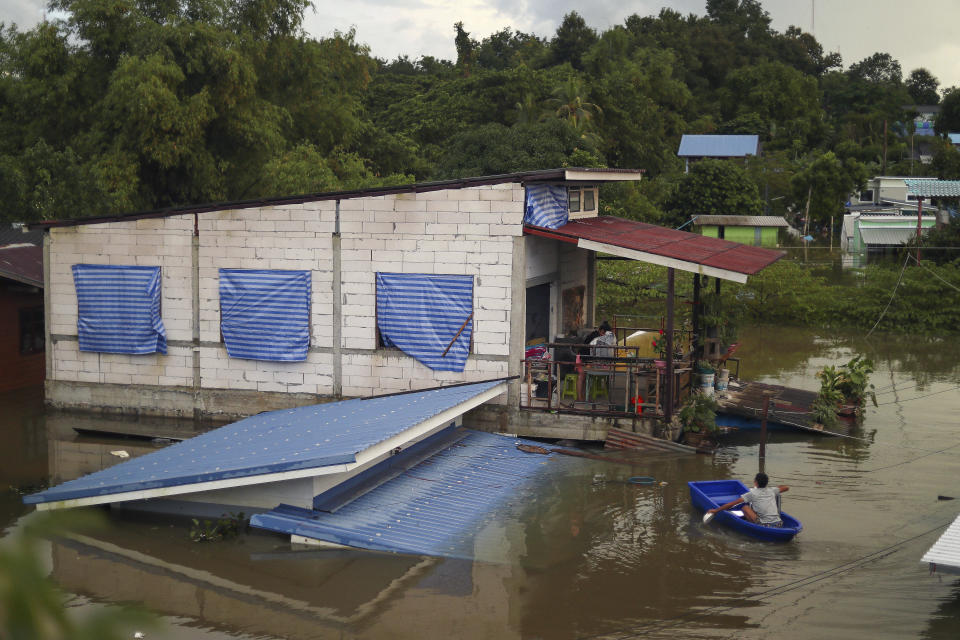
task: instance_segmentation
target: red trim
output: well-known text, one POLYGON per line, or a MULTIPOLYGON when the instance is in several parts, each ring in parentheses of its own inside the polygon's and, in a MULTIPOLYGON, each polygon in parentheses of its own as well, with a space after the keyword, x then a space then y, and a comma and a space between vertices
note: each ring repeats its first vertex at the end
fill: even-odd
POLYGON ((536 235, 556 240, 574 244, 578 243, 579 239, 578 237, 558 234, 551 230, 536 226, 524 224, 524 234, 536 235))

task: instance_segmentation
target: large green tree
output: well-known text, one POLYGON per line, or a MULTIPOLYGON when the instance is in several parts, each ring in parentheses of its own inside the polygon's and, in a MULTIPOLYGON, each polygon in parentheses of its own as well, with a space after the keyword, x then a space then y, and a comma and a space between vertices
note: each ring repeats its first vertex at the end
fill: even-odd
POLYGON ((691 163, 690 171, 682 176, 668 202, 667 208, 672 217, 669 221, 677 227, 698 215, 762 215, 763 205, 757 186, 751 179, 739 162, 732 160, 714 160, 708 159, 691 163))

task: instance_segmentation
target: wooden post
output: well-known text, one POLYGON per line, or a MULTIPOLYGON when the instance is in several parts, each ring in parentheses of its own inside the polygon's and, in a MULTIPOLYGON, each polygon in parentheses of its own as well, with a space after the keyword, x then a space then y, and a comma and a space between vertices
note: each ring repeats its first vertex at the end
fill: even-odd
POLYGON ((700 335, 700 319, 702 311, 701 306, 701 278, 699 274, 693 274, 693 298, 692 321, 693 347, 694 360, 702 358, 702 343, 700 335))
POLYGON ((665 403, 664 415, 667 425, 671 422, 673 411, 674 364, 673 357, 673 346, 674 316, 673 318, 675 269, 668 268, 667 278, 666 317, 666 327, 665 332, 667 352, 666 376, 664 381, 665 403))
POLYGON ((765 472, 766 442, 767 444, 767 422, 770 399, 774 392, 768 391, 764 391, 764 401, 762 413, 761 430, 761 435, 759 449, 759 472, 765 472))
POLYGON ((920 247, 921 243, 922 221, 922 217, 923 197, 918 195, 918 207, 917 230, 917 253, 916 258, 918 266, 920 263, 920 247))

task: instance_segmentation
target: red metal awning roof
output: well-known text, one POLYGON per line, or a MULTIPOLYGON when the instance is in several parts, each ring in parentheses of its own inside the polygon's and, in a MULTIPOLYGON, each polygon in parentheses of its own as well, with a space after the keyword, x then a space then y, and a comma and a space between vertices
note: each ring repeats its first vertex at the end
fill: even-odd
POLYGON ((785 252, 752 246, 611 216, 575 220, 557 229, 548 229, 525 224, 525 232, 575 244, 583 248, 743 283, 749 275, 753 275, 782 257, 785 252))
POLYGON ((28 244, 26 245, 12 245, 0 248, 0 278, 5 278, 33 286, 43 287, 43 250, 41 246, 28 244))

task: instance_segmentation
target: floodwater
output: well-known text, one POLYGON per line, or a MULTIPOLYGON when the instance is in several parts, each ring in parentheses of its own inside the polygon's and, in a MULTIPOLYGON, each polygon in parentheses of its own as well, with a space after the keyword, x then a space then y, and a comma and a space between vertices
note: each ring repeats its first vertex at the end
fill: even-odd
MULTIPOLYGON (((929 571, 919 558, 960 511, 960 341, 929 341, 908 337, 820 336, 809 330, 764 327, 742 332, 742 377, 816 390, 816 369, 863 353, 875 360, 878 407, 869 407, 863 424, 849 439, 786 433, 771 433, 765 466, 774 483, 791 485, 782 507, 804 523, 804 531, 791 544, 757 543, 715 525, 705 526, 689 504, 687 480, 737 478, 749 483, 759 466, 757 437, 742 433, 714 455, 622 454, 632 465, 571 458, 556 460, 482 532, 500 551, 497 557, 466 561, 348 551, 300 550, 278 537, 253 533, 218 543, 191 543, 189 523, 114 515, 100 529, 44 545, 44 561, 69 596, 68 606, 80 613, 126 601, 140 602, 159 616, 164 627, 148 633, 149 639, 164 638, 518 638, 531 639, 642 638, 960 638, 960 578, 929 571), (650 475, 666 485, 632 485, 629 476, 650 475)), ((141 446, 75 436, 72 427, 102 423, 87 417, 45 412, 39 392, 0 395, 0 426, 4 434, 0 481, 16 487, 37 486, 46 476, 64 477, 109 458, 111 449, 141 446)), ((8 533, 29 511, 11 490, 0 497, 0 517, 8 533)), ((163 423, 138 423, 147 433, 171 428, 163 423)))

